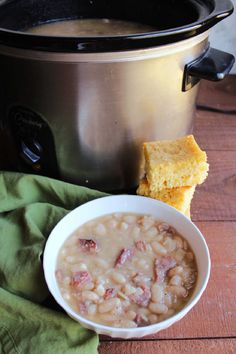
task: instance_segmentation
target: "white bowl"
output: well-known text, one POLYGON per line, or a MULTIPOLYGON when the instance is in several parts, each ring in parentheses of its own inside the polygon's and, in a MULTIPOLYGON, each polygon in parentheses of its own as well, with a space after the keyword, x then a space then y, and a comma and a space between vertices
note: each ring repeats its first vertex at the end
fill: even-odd
POLYGON ((185 316, 194 305, 198 302, 206 287, 210 273, 210 257, 208 248, 205 239, 197 227, 186 217, 175 209, 164 203, 153 199, 139 196, 125 195, 120 195, 116 196, 109 196, 97 199, 86 203, 67 214, 55 227, 52 231, 47 241, 44 253, 43 265, 46 282, 51 293, 59 305, 67 312, 69 316, 81 323, 82 326, 93 330, 99 334, 104 334, 113 337, 125 338, 140 337, 155 333, 168 327, 185 316), (61 294, 56 280, 55 273, 57 257, 59 251, 65 240, 80 226, 86 222, 95 218, 115 212, 128 212, 140 214, 148 214, 173 226, 189 243, 195 255, 198 269, 198 274, 197 283, 194 291, 189 301, 182 310, 171 317, 158 323, 144 327, 132 328, 116 328, 96 323, 89 320, 78 314, 66 303, 61 294))

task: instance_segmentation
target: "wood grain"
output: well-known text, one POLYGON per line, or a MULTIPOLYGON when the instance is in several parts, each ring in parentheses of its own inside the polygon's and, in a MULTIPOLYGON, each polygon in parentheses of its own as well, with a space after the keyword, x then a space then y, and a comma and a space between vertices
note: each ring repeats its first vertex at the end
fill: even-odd
MULTIPOLYGON (((197 111, 196 116, 194 122, 194 126, 193 133, 196 140, 202 149, 207 151, 211 150, 222 151, 228 151, 236 150, 236 115, 230 115, 201 111, 197 111)), ((236 96, 235 101, 236 103, 236 96)), ((217 103, 214 104, 217 105, 217 103)))
POLYGON ((99 349, 99 354, 122 354, 120 353, 129 354, 158 354, 156 353, 165 354, 188 354, 192 353, 197 354, 236 354, 236 339, 232 338, 233 339, 216 339, 194 340, 172 340, 150 341, 135 341, 117 342, 113 342, 101 343, 99 349))
MULTIPOLYGON (((191 211, 193 221, 199 220, 202 221, 208 220, 215 221, 232 221, 236 220, 236 151, 211 151, 207 152, 209 164, 210 164, 209 175, 206 181, 201 185, 197 187, 191 205, 191 211)), ((235 141, 236 139, 236 130, 235 132, 235 141)))
MULTIPOLYGON (((227 337, 236 336, 236 306, 235 302, 236 284, 236 222, 229 222, 225 223, 219 222, 198 222, 197 225, 205 237, 210 251, 212 266, 210 280, 206 290, 199 302, 183 319, 171 327, 152 336, 144 337, 151 339, 197 338, 201 337, 208 338, 227 337)), ((104 342, 111 339, 107 337, 100 337, 104 342)))
POLYGON ((207 105, 215 107, 222 109, 236 109, 236 75, 228 75, 223 81, 217 82, 210 82, 202 80, 200 84, 198 99, 198 103, 202 105, 207 105))

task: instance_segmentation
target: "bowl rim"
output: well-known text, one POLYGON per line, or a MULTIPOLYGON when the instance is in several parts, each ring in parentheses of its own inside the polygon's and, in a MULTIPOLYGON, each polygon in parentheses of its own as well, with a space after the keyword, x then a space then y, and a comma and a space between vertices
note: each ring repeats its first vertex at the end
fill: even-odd
MULTIPOLYGON (((120 334, 130 332, 135 336, 147 329, 151 332, 153 328, 153 333, 163 329, 176 322, 186 315, 196 304, 198 302, 206 288, 210 276, 211 264, 210 253, 205 239, 203 235, 196 225, 186 216, 173 207, 161 201, 146 197, 137 195, 130 195, 123 194, 119 195, 110 195, 97 198, 80 205, 65 215, 53 228, 49 235, 45 245, 43 257, 43 267, 44 275, 49 291, 61 308, 65 310, 67 314, 82 325, 84 325, 88 328, 92 328, 99 333, 111 332, 120 334), (150 325, 133 328, 123 327, 114 327, 106 325, 93 321, 87 319, 73 310, 70 306, 64 299, 61 294, 59 286, 56 282, 60 297, 56 294, 51 282, 49 269, 47 265, 50 260, 49 247, 54 240, 56 234, 60 229, 60 228, 67 220, 69 218, 78 213, 78 211, 92 207, 104 201, 106 199, 107 204, 112 199, 126 199, 130 199, 146 200, 147 203, 152 203, 158 207, 168 211, 177 215, 188 223, 194 232, 198 235, 199 239, 203 246, 206 253, 207 264, 207 268, 205 271, 205 276, 197 292, 197 288, 199 281, 199 276, 197 279, 195 289, 190 298, 184 307, 173 315, 164 320, 150 325)), ((115 213, 117 212, 112 210, 108 213, 100 214, 100 216, 92 217, 86 221, 87 222, 101 216, 115 213)), ((60 245, 59 250, 67 238, 71 236, 73 232, 72 230, 60 245)), ((77 228, 83 225, 85 222, 81 223, 78 222, 77 228)), ((140 214, 145 214, 143 211, 140 214)), ((140 213, 135 212, 134 213, 139 214, 140 213)))

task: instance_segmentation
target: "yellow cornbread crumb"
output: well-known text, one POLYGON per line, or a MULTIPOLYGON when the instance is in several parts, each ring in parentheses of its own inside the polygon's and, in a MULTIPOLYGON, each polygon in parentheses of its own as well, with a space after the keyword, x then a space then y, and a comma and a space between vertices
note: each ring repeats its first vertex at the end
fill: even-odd
POLYGON ((192 134, 178 139, 169 141, 166 141, 147 142, 143 144, 145 161, 146 176, 151 193, 157 192, 163 189, 187 186, 194 186, 203 183, 207 175, 209 166, 207 162, 207 157, 205 152, 200 149, 192 134))
POLYGON ((181 212, 185 214, 185 213, 189 213, 188 209, 190 209, 190 204, 195 190, 195 186, 178 187, 172 188, 166 188, 159 191, 152 192, 150 189, 150 186, 147 180, 148 179, 143 178, 140 182, 139 186, 137 190, 137 194, 157 199, 166 203, 174 207, 181 212))

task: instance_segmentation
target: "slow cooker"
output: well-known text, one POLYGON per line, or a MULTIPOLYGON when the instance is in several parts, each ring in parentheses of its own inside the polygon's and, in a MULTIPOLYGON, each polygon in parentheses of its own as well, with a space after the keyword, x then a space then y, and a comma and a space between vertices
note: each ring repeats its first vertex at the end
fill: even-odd
POLYGON ((199 79, 220 80, 229 72, 234 62, 232 55, 210 47, 208 40, 210 28, 233 12, 233 4, 228 0, 148 0, 144 1, 124 0, 6 0, 0 2, 0 58, 1 78, 0 101, 1 128, 5 130, 9 140, 9 144, 13 144, 16 157, 16 170, 44 175, 106 191, 118 191, 131 189, 137 186, 142 167, 142 143, 146 141, 172 139, 188 134, 192 129, 199 79), (24 32, 28 28, 48 22, 78 18, 106 18, 133 21, 153 26, 156 30, 139 34, 73 37, 36 35, 24 32))

